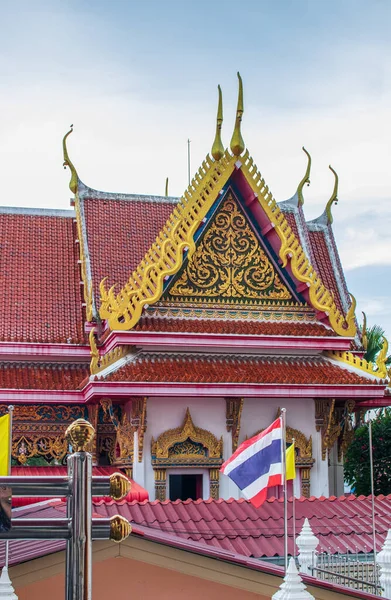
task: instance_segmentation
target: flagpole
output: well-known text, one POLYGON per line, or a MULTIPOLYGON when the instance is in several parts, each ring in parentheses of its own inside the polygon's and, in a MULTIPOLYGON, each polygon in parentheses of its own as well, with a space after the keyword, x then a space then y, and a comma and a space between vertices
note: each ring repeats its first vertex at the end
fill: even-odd
POLYGON ((288 564, 288 526, 287 503, 287 491, 286 468, 286 409, 282 407, 281 411, 282 427, 282 476, 283 480, 284 500, 284 559, 285 573, 287 572, 288 564))
POLYGON ((374 572, 376 572, 376 539, 375 516, 375 507, 374 484, 374 478, 373 459, 372 436, 372 422, 373 421, 369 420, 369 446, 370 468, 371 490, 371 502, 372 524, 373 547, 374 565, 374 572))
MULTIPOLYGON (((9 426, 10 430, 9 441, 8 474, 9 475, 11 475, 12 448, 12 434, 13 414, 14 408, 13 404, 8 406, 8 410, 10 417, 10 422, 9 426)), ((9 542, 10 541, 6 540, 5 553, 5 566, 8 570, 9 556, 9 542)))
MULTIPOLYGON (((293 556, 294 562, 296 559, 296 530, 295 521, 296 517, 295 502, 295 500, 294 479, 293 481, 292 508, 292 518, 293 524, 292 522, 293 536, 293 556)), ((292 443, 294 449, 295 442, 295 438, 292 438, 292 443)), ((295 454, 294 457, 295 459, 295 454)))

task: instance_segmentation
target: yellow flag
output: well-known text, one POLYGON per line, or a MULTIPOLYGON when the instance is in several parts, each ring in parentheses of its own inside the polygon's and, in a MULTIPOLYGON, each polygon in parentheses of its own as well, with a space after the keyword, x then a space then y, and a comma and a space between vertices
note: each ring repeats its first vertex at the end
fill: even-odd
POLYGON ((296 478, 295 459, 295 451, 294 444, 290 444, 292 445, 288 447, 286 451, 286 480, 292 480, 296 478))
POLYGON ((10 413, 0 417, 0 476, 8 476, 10 467, 10 432, 10 413))

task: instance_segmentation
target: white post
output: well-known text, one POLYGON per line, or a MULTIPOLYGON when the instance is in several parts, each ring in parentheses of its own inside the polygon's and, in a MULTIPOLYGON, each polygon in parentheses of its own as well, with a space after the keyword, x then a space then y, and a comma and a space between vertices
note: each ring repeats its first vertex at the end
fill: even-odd
POLYGON ((294 559, 291 556, 287 571, 279 590, 272 596, 272 600, 315 600, 313 596, 307 591, 297 570, 294 559))
POLYGON ((14 589, 10 580, 8 573, 8 567, 4 566, 1 573, 0 582, 0 599, 5 600, 18 600, 18 596, 14 593, 14 589))
POLYGON ((387 536, 381 551, 377 554, 377 562, 380 567, 380 584, 383 588, 382 597, 389 599, 391 599, 391 530, 388 530, 387 536))
POLYGON ((308 519, 306 518, 299 536, 296 541, 298 549, 298 560, 300 567, 300 572, 310 575, 314 575, 311 567, 315 566, 314 563, 315 552, 320 540, 314 535, 310 526, 308 519))

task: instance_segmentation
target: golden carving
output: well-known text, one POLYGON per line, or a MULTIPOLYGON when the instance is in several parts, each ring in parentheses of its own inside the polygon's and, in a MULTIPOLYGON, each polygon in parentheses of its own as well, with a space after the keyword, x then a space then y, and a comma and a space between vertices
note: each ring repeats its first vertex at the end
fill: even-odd
POLYGON ((219 498, 219 469, 210 469, 209 473, 210 479, 210 497, 214 499, 214 500, 218 500, 219 498))
POLYGON ((115 515, 110 518, 110 539, 118 543, 119 543, 126 539, 130 534, 132 530, 130 523, 127 519, 119 515, 115 515))
POLYGON ((382 348, 377 357, 375 365, 376 365, 376 369, 371 361, 369 362, 350 352, 334 351, 325 353, 331 358, 354 367, 366 373, 382 379, 387 378, 387 370, 388 368, 386 363, 388 348, 388 342, 386 338, 383 338, 383 343, 382 348))
MULTIPOLYGON (((99 408, 99 404, 90 404, 87 406, 88 416, 88 420, 92 425, 97 432, 98 426, 99 408)), ((98 464, 97 455, 97 436, 95 435, 90 444, 88 450, 92 455, 93 464, 96 465, 98 464)))
POLYGON ((132 412, 131 423, 134 431, 137 431, 138 437, 138 462, 142 462, 143 452, 144 437, 147 426, 147 396, 142 398, 134 398, 132 401, 132 412))
POLYGON ((345 404, 343 412, 341 428, 342 432, 339 438, 338 442, 338 460, 341 461, 349 446, 353 439, 354 435, 354 431, 352 414, 354 410, 355 406, 355 401, 352 399, 350 399, 345 402, 345 404))
POLYGON ((243 152, 245 148, 244 140, 243 140, 241 132, 241 126, 242 116, 244 111, 243 98, 243 88, 242 79, 239 72, 237 74, 238 78, 239 86, 237 108, 235 125, 233 134, 231 139, 230 146, 232 152, 235 157, 240 156, 243 152))
POLYGON ((222 143, 221 136, 221 131, 223 120, 222 95, 221 88, 218 84, 218 96, 219 98, 218 103, 218 107, 216 127, 216 133, 211 152, 213 158, 218 162, 224 155, 224 147, 222 143))
POLYGON ((310 185, 310 178, 311 160, 311 156, 303 146, 302 150, 304 151, 308 158, 307 167, 305 174, 302 180, 301 180, 297 189, 298 203, 299 206, 304 204, 303 189, 305 184, 310 185))
POLYGON ((79 419, 70 424, 65 433, 65 438, 69 444, 71 444, 74 452, 86 452, 88 447, 92 440, 95 435, 95 429, 89 422, 84 419, 79 419))
POLYGON ((322 431, 322 460, 325 460, 328 451, 333 447, 339 436, 341 432, 341 425, 337 421, 337 416, 335 408, 335 399, 332 399, 328 406, 328 415, 326 428, 322 431))
POLYGON ((338 176, 334 169, 330 166, 329 165, 329 169, 333 172, 335 178, 335 182, 333 192, 328 202, 327 203, 325 211, 327 216, 327 222, 330 226, 333 222, 333 219, 331 211, 332 205, 334 203, 338 203, 338 196, 337 198, 338 190, 338 176))
POLYGON ((12 447, 12 457, 16 459, 19 463, 23 465, 27 463, 29 459, 37 457, 44 457, 46 461, 52 459, 57 463, 61 463, 68 451, 68 444, 62 435, 47 435, 40 433, 17 437, 13 436, 12 447))
POLYGON ((123 409, 122 414, 121 421, 119 421, 114 413, 111 399, 107 398, 103 398, 100 402, 105 414, 108 414, 116 430, 116 444, 119 449, 119 456, 116 457, 116 463, 121 464, 133 463, 134 442, 133 433, 133 429, 127 418, 125 411, 123 409))
POLYGON ((151 442, 152 454, 156 459, 168 459, 171 447, 180 442, 184 442, 189 439, 207 449, 209 458, 214 458, 221 459, 222 455, 223 439, 218 440, 211 432, 194 426, 189 409, 187 409, 185 419, 182 427, 168 430, 159 436, 155 442, 153 437, 151 442))
POLYGON ((116 501, 123 499, 129 493, 131 488, 131 484, 127 477, 121 473, 114 473, 109 477, 110 483, 110 496, 116 501))
POLYGON ((181 300, 191 301, 198 297, 209 298, 220 298, 227 302, 236 302, 245 300, 252 300, 256 303, 260 301, 292 300, 292 295, 281 281, 271 262, 262 248, 245 215, 238 205, 232 194, 229 194, 199 242, 195 251, 190 260, 186 261, 177 279, 162 297, 169 300, 179 296, 181 300))
POLYGON ((115 464, 115 454, 116 440, 115 436, 107 435, 99 435, 99 445, 98 449, 100 454, 102 453, 106 453, 108 457, 110 464, 115 464))
POLYGON ((238 446, 238 443, 240 431, 240 424, 242 411, 244 402, 243 398, 226 398, 226 423, 227 431, 232 433, 232 452, 235 452, 238 446))
POLYGON ((89 334, 90 354, 91 355, 90 370, 91 374, 95 374, 99 371, 100 357, 96 342, 95 335, 95 328, 92 328, 89 334))

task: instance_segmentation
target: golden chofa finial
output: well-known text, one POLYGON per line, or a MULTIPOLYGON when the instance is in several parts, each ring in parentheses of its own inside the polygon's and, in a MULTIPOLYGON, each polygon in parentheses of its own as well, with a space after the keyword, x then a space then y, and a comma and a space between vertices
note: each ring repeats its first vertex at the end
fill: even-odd
POLYGON ((69 183, 69 187, 72 192, 76 194, 78 187, 78 176, 75 168, 69 157, 66 144, 66 140, 69 135, 73 132, 73 125, 71 125, 69 131, 65 135, 63 139, 63 154, 64 160, 63 164, 64 168, 69 167, 71 174, 71 179, 69 183))
POLYGON ((165 197, 168 197, 168 191, 169 179, 167 176, 165 186, 165 197))
POLYGON ((367 325, 367 319, 366 315, 364 311, 362 311, 363 318, 362 333, 362 345, 364 350, 366 351, 368 347, 367 325))
POLYGON ((334 188, 332 195, 327 203, 325 211, 327 216, 327 223, 331 225, 333 223, 333 219, 331 211, 332 204, 338 202, 338 196, 337 198, 338 190, 338 176, 334 169, 330 166, 329 167, 330 171, 331 170, 335 177, 335 181, 334 188))
POLYGON ((297 189, 298 201, 298 206, 299 206, 304 204, 303 189, 305 184, 310 185, 310 177, 311 161, 311 157, 309 153, 307 151, 303 145, 302 149, 307 156, 308 160, 307 164, 307 168, 304 176, 302 180, 301 180, 297 189))
POLYGON ((221 131, 223 120, 222 94, 220 85, 218 85, 218 107, 216 127, 216 131, 215 138, 213 144, 211 153, 213 158, 218 161, 223 157, 224 153, 224 148, 221 137, 221 131))
POLYGON ((242 79, 239 72, 237 74, 239 82, 238 102, 237 105, 236 119, 234 131, 231 140, 230 147, 232 152, 235 156, 239 156, 244 152, 245 146, 241 133, 241 124, 242 116, 244 111, 243 98, 243 88, 242 79))

